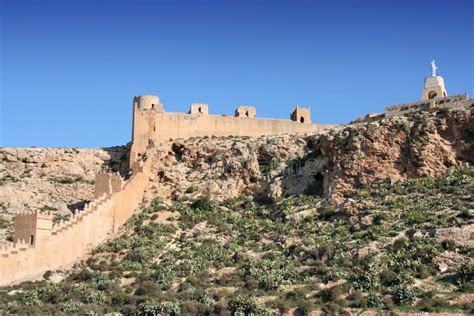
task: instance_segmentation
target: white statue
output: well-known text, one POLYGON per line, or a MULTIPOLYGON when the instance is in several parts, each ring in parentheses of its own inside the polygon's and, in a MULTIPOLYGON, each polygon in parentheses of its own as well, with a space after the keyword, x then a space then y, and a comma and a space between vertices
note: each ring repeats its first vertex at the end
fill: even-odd
POLYGON ((433 78, 435 76, 437 76, 437 70, 438 68, 435 63, 435 60, 432 60, 431 64, 432 74, 433 78))

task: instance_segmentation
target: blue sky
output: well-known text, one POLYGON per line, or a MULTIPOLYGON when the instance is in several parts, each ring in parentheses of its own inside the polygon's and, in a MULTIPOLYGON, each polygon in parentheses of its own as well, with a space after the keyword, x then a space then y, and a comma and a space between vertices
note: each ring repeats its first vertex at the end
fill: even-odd
POLYGON ((435 58, 450 95, 465 92, 474 95, 474 58, 473 1, 469 0, 345 0, 325 1, 281 0, 189 0, 124 1, 120 0, 0 0, 1 35, 0 64, 0 146, 77 147, 97 147, 126 144, 131 138, 132 100, 134 95, 151 94, 159 96, 167 111, 186 111, 192 102, 209 103, 211 114, 232 114, 237 105, 255 105, 259 117, 287 118, 294 105, 311 106, 313 123, 344 123, 371 112, 382 112, 384 106, 418 100, 421 96, 424 77, 430 74, 430 61, 435 58))

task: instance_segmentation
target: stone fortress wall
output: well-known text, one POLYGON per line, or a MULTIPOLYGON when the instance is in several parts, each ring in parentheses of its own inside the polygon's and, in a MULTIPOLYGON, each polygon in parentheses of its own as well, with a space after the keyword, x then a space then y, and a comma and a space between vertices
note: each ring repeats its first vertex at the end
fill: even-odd
MULTIPOLYGON (((292 112, 289 120, 256 118, 256 109, 251 106, 241 106, 236 109, 234 118, 224 115, 209 115, 208 104, 192 104, 189 113, 166 113, 157 96, 137 96, 133 102, 133 117, 132 144, 130 152, 130 168, 134 175, 125 183, 118 174, 99 174, 96 178, 95 200, 84 208, 82 212, 76 212, 70 220, 54 225, 51 213, 29 213, 19 214, 15 219, 15 227, 14 242, 0 247, 0 286, 6 285, 41 276, 44 272, 70 266, 108 238, 112 237, 139 206, 151 176, 149 162, 143 159, 147 148, 156 146, 160 142, 166 142, 171 139, 210 136, 258 136, 288 134, 303 134, 315 132, 337 126, 330 125, 311 124, 310 112, 309 108, 296 107, 292 112)), ((474 106, 474 101, 465 94, 442 97, 436 97, 447 93, 442 79, 433 72, 433 77, 440 86, 433 86, 430 80, 426 80, 422 101, 385 107, 385 117, 404 115, 412 112, 434 108, 451 108, 474 106)))
POLYGON ((125 183, 118 174, 99 174, 96 179, 96 199, 79 212, 77 211, 69 220, 53 225, 52 213, 28 213, 20 214, 15 217, 15 225, 14 242, 0 246, 0 286, 12 284, 25 280, 42 276, 47 270, 54 270, 70 266, 108 238, 112 237, 138 207, 143 198, 144 192, 150 178, 148 166, 135 166, 135 174, 125 183))
POLYGON ((151 96, 134 97, 132 144, 130 156, 130 168, 133 175, 126 183, 118 174, 98 174, 96 177, 94 201, 89 204, 80 212, 76 211, 69 220, 54 225, 52 213, 28 213, 20 214, 15 217, 14 242, 0 246, 0 286, 12 284, 42 276, 46 271, 69 267, 87 254, 95 247, 114 235, 138 207, 143 198, 146 187, 150 179, 150 167, 143 158, 147 148, 161 141, 167 141, 171 138, 185 138, 199 136, 251 136, 274 135, 289 133, 310 133, 335 126, 311 124, 309 109, 296 107, 291 114, 291 120, 265 119, 256 119, 256 109, 251 106, 240 106, 235 113, 235 118, 222 115, 208 115, 208 104, 192 104, 189 113, 165 113, 157 97, 151 96))
POLYGON ((295 107, 290 116, 291 120, 277 119, 256 118, 256 109, 252 106, 239 106, 236 110, 234 116, 220 115, 209 115, 208 104, 192 104, 188 113, 180 113, 166 112, 158 97, 154 96, 136 96, 133 101, 133 124, 131 157, 130 161, 131 165, 140 158, 149 146, 153 146, 158 142, 164 142, 172 139, 210 136, 258 136, 288 134, 300 134, 311 133, 334 127, 335 125, 311 124, 310 108, 295 107))
POLYGON ((469 98, 467 94, 452 95, 454 96, 438 97, 433 99, 417 101, 418 102, 405 103, 397 105, 385 107, 384 113, 386 117, 400 116, 419 111, 427 110, 437 108, 441 109, 446 108, 460 108, 470 106, 474 104, 473 100, 469 98))

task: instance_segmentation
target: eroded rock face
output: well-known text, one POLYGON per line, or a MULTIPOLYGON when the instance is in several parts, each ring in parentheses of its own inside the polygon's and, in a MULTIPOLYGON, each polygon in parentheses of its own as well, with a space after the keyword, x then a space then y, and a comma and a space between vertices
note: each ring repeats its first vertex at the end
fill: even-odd
POLYGON ((326 172, 330 180, 325 182, 325 195, 337 200, 352 195, 357 188, 370 183, 374 180, 388 178, 395 179, 424 176, 438 176, 442 174, 450 167, 474 162, 474 122, 472 109, 466 109, 447 112, 416 114, 412 117, 397 117, 367 124, 349 126, 333 136, 322 135, 313 137, 313 148, 320 151, 328 160, 326 172))
POLYGON ((410 117, 396 117, 368 123, 354 124, 308 136, 287 135, 283 136, 252 138, 239 137, 201 138, 175 141, 171 144, 163 144, 148 154, 153 156, 157 177, 153 192, 166 196, 178 197, 186 193, 192 195, 208 193, 219 199, 243 194, 265 199, 274 199, 281 196, 297 194, 312 194, 325 196, 339 202, 355 193, 357 189, 376 180, 388 178, 395 180, 411 177, 442 175, 449 167, 474 162, 474 147, 473 140, 474 130, 473 109, 460 110, 418 113, 410 117))
MULTIPOLYGON (((251 138, 247 137, 194 138, 163 143, 148 151, 147 156, 154 161, 153 166, 154 179, 146 194, 150 199, 158 195, 166 199, 179 198, 192 198, 198 195, 208 193, 218 200, 242 195, 249 195, 261 200, 273 200, 282 196, 305 194, 325 196, 338 203, 343 202, 361 187, 379 179, 391 178, 395 180, 410 177, 441 175, 451 166, 474 162, 474 124, 472 108, 445 111, 417 113, 410 117, 393 117, 367 123, 359 123, 324 131, 313 135, 289 135, 251 138)), ((107 168, 125 173, 127 164, 126 147, 117 147, 110 149, 91 150, 87 149, 0 149, 0 213, 11 215, 19 211, 45 209, 50 208, 65 214, 93 196, 93 181, 96 173, 107 168)))

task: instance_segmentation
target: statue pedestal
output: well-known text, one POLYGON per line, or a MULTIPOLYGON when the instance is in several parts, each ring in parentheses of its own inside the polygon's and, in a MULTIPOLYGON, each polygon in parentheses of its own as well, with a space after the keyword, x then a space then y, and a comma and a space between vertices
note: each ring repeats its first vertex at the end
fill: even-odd
POLYGON ((433 76, 429 77, 426 77, 425 80, 424 87, 422 95, 422 100, 429 100, 440 97, 444 97, 447 96, 447 92, 445 86, 443 77, 439 76, 433 76))

